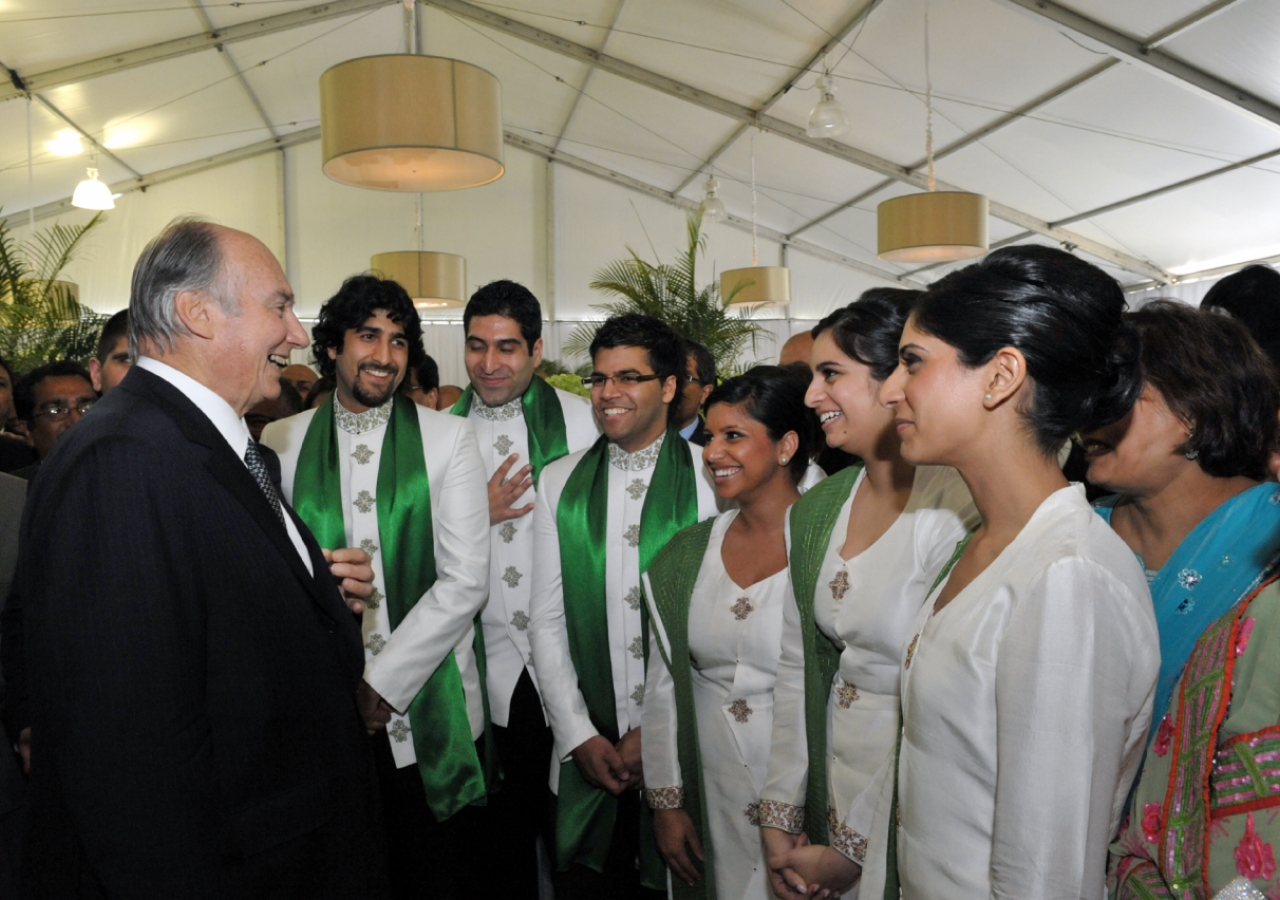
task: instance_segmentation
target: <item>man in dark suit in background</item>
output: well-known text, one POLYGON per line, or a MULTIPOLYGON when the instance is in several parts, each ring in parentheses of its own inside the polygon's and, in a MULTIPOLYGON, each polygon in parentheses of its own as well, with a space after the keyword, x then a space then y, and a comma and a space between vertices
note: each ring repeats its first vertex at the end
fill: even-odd
POLYGON ((704 446, 709 437, 701 412, 702 405, 716 385, 716 369, 715 360, 709 349, 698 342, 686 338, 682 340, 685 353, 688 379, 677 398, 673 414, 675 425, 681 436, 695 445, 704 446))
POLYGON ((377 852, 374 772, 356 696, 364 665, 359 631, 310 532, 281 500, 242 418, 250 406, 279 392, 278 359, 307 344, 284 273, 266 247, 246 233, 187 220, 172 225, 147 247, 135 267, 129 317, 130 343, 138 361, 122 382, 48 456, 27 500, 15 592, 22 598, 32 726, 32 838, 23 870, 37 892, 48 897, 359 898, 381 895, 382 864, 377 852))

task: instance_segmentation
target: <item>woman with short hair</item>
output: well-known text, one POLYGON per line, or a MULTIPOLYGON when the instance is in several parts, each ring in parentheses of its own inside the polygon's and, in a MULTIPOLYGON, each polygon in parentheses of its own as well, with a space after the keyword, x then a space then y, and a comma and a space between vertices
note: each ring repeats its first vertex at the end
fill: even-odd
POLYGON ((1112 850, 1112 892, 1121 899, 1179 896, 1188 888, 1208 898, 1239 878, 1269 897, 1280 891, 1274 852, 1280 837, 1280 585, 1275 579, 1280 557, 1280 486, 1264 480, 1280 402, 1274 366, 1238 321, 1160 300, 1127 317, 1141 341, 1142 394, 1128 417, 1085 435, 1090 480, 1118 493, 1099 502, 1098 509, 1143 564, 1151 587, 1161 647, 1161 665, 1148 750, 1126 824, 1112 850))

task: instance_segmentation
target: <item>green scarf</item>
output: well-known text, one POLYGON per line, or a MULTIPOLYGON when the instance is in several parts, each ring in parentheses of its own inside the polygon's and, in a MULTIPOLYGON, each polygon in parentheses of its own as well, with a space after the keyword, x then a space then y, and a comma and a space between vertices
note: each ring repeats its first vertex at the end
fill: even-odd
MULTIPOLYGON (((571 657, 590 717, 599 733, 614 744, 619 740, 608 633, 605 580, 605 541, 608 506, 609 442, 603 435, 586 453, 570 475, 558 505, 557 513, 565 611, 571 657)), ((667 431, 641 512, 639 555, 641 573, 647 570, 656 555, 679 530, 696 522, 698 513, 696 473, 688 445, 674 430, 667 431)), ((556 816, 556 863, 562 872, 575 862, 603 872, 614 827, 618 800, 606 791, 587 784, 573 760, 561 764, 556 816)), ((642 882, 653 889, 665 888, 665 869, 654 844, 650 810, 642 804, 641 848, 642 882)), ((642 624, 647 655, 647 615, 641 606, 642 624)))
MULTIPOLYGON (((528 435, 529 463, 532 467, 532 475, 535 486, 545 465, 569 453, 563 411, 554 388, 547 384, 542 378, 535 376, 521 399, 528 435)), ((464 417, 469 414, 474 396, 474 388, 470 384, 450 410, 451 414, 464 417)))
MULTIPOLYGON (((397 393, 385 434, 377 481, 377 511, 388 617, 393 631, 436 580, 430 489, 422 447, 422 437, 416 404, 397 393)), ((472 736, 461 676, 452 650, 409 705, 408 712, 419 770, 428 804, 438 821, 444 821, 468 804, 486 799, 485 778, 472 736)), ((303 440, 295 476, 294 507, 323 547, 332 549, 348 545, 342 507, 341 477, 333 406, 335 394, 320 404, 303 440)))
POLYGON ((684 806, 701 838, 704 854, 704 878, 692 887, 676 877, 671 880, 673 900, 715 900, 714 849, 708 825, 709 817, 707 809, 690 663, 688 621, 691 598, 708 545, 715 519, 711 518, 679 532, 655 559, 649 572, 654 604, 665 630, 668 646, 658 645, 674 683, 677 719, 677 753, 684 784, 684 806))
POLYGON ((815 624, 814 601, 818 578, 841 509, 849 497, 861 469, 859 465, 849 467, 820 483, 801 497, 791 510, 791 544, 790 559, 793 594, 800 614, 804 652, 805 682, 805 720, 808 751, 808 773, 805 809, 805 829, 814 844, 828 844, 828 801, 826 755, 826 717, 832 680, 838 668, 840 650, 815 624))

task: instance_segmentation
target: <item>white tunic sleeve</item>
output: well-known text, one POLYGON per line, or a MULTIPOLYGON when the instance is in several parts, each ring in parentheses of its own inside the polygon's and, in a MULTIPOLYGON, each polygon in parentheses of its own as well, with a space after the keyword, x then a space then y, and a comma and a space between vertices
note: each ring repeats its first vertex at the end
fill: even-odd
POLYGON ((642 758, 646 798, 651 808, 660 809, 679 808, 683 806, 683 784, 678 756, 676 699, 673 679, 665 659, 670 650, 661 619, 654 608, 652 587, 647 572, 642 578, 650 619, 650 644, 642 720, 642 758))
POLYGON ((993 898, 1102 898, 1106 857, 1118 797, 1122 801, 1143 741, 1150 714, 1151 698, 1140 713, 1126 712, 1142 706, 1131 698, 1145 689, 1145 671, 1123 639, 1135 633, 1123 614, 1139 605, 1113 573, 1089 560, 1070 556, 1051 565, 1012 610, 1000 644, 995 689, 998 758, 991 866, 993 898))

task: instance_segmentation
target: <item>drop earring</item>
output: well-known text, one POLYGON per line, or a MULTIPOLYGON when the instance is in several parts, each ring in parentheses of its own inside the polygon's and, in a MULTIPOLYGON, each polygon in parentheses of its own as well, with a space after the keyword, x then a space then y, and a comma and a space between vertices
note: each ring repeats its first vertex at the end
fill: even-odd
MULTIPOLYGON (((1198 448, 1194 448, 1183 451, 1183 456, 1188 460, 1195 460, 1198 458, 1199 452, 1198 448)), ((1190 444, 1195 438, 1195 430, 1193 429, 1189 432, 1184 444, 1190 444)))

